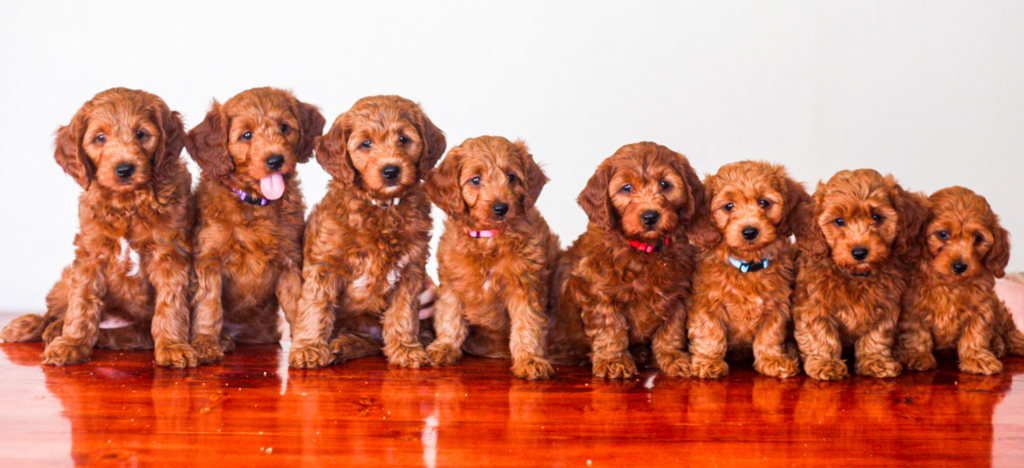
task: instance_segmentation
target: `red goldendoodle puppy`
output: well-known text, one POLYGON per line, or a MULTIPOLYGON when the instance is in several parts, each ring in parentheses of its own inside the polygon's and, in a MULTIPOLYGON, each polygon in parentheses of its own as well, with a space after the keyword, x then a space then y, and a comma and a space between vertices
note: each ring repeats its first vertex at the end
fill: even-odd
POLYGON ((437 338, 426 350, 433 365, 453 365, 461 359, 463 349, 469 354, 499 358, 513 358, 512 373, 519 378, 541 379, 550 377, 555 370, 545 358, 546 314, 551 274, 561 246, 534 204, 548 180, 522 142, 513 143, 502 137, 485 136, 467 140, 449 151, 447 157, 427 179, 425 186, 428 195, 448 216, 438 249, 440 296, 434 321, 437 338))
POLYGON ((406 367, 419 367, 427 362, 427 356, 419 340, 418 295, 422 287, 431 233, 430 203, 419 182, 445 152, 445 138, 414 102, 397 96, 365 97, 336 119, 328 133, 316 140, 316 159, 333 178, 325 196, 309 216, 305 236, 302 292, 296 317, 290 318, 293 342, 288 362, 294 367, 313 368, 383 352, 391 364, 406 367))
POLYGON ((154 349, 158 366, 189 367, 197 365, 197 355, 188 342, 189 313, 188 298, 192 212, 191 177, 180 156, 185 134, 179 114, 171 111, 161 98, 143 91, 116 88, 99 93, 79 110, 70 123, 57 131, 55 158, 59 165, 84 188, 79 200, 80 233, 75 237, 76 257, 47 297, 46 316, 28 315, 15 319, 0 335, 5 341, 33 341, 42 338, 47 342, 44 357, 45 364, 64 365, 88 362, 94 346, 121 349, 154 349))
POLYGON ((315 138, 322 134, 325 120, 316 107, 299 101, 286 91, 272 88, 256 88, 241 93, 221 105, 215 101, 205 120, 189 132, 184 145, 202 170, 202 177, 196 189, 197 217, 194 241, 194 288, 191 344, 199 354, 201 363, 217 362, 238 343, 277 343, 280 339, 279 304, 288 316, 295 313, 301 290, 302 246, 305 206, 296 173, 296 164, 306 162, 312 155, 315 138))
POLYGON ((1003 276, 1010 256, 1009 234, 1001 225, 985 199, 966 188, 952 187, 938 191, 930 197, 932 216, 925 229, 926 249, 912 276, 903 301, 903 311, 899 319, 900 337, 895 354, 907 368, 913 370, 929 370, 937 367, 932 349, 958 349, 960 371, 979 374, 995 374, 1002 371, 1002 363, 998 360, 1005 354, 1024 355, 1024 337, 1014 324, 1011 316, 994 291, 995 279, 1003 276))
POLYGON ((747 356, 752 349, 755 369, 762 374, 774 377, 790 377, 800 373, 799 361, 795 347, 786 344, 793 287, 796 275, 796 267, 789 239, 797 221, 795 212, 810 199, 803 186, 788 177, 784 167, 761 162, 747 161, 729 164, 704 180, 710 214, 696 222, 691 232, 692 240, 703 249, 694 274, 691 305, 688 309, 688 332, 693 374, 703 378, 719 378, 728 375, 727 351, 740 351, 747 356))
POLYGON ((842 345, 853 344, 855 352, 855 370, 857 374, 881 378, 898 376, 902 367, 892 356, 902 295, 906 287, 910 264, 920 253, 919 233, 927 214, 927 199, 921 195, 904 191, 892 176, 884 176, 871 169, 838 172, 826 183, 820 183, 813 197, 813 204, 802 208, 796 232, 800 249, 799 268, 793 307, 795 334, 807 375, 819 380, 836 380, 848 377, 848 370, 841 358, 842 345))
POLYGON ((589 217, 588 228, 562 256, 556 275, 555 309, 552 314, 555 324, 549 338, 552 359, 558 362, 570 361, 581 354, 573 343, 580 341, 576 328, 582 328, 586 335, 585 346, 590 350, 594 376, 606 378, 626 378, 637 374, 636 361, 646 362, 649 344, 658 368, 668 375, 685 376, 690 373, 690 356, 686 351, 686 317, 685 302, 690 293, 690 283, 698 249, 689 243, 687 232, 691 222, 706 207, 703 185, 685 157, 655 143, 643 142, 624 146, 601 164, 577 200, 589 217), (582 327, 573 324, 582 318, 582 327))

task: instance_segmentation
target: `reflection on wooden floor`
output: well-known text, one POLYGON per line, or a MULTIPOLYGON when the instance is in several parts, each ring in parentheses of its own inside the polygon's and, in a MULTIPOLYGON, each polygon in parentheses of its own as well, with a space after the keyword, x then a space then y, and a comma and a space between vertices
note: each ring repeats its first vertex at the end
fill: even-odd
POLYGON ((648 371, 641 378, 618 383, 591 379, 586 369, 559 368, 556 380, 530 383, 511 377, 504 361, 469 358, 456 368, 412 370, 390 369, 381 358, 369 358, 317 371, 288 371, 285 351, 279 346, 241 347, 221 365, 184 371, 155 368, 150 353, 126 353, 98 350, 90 364, 63 368, 40 366, 41 344, 0 344, 0 466, 466 466, 740 466, 751 465, 848 466, 888 466, 896 464, 966 466, 1024 466, 1024 359, 1007 359, 1008 372, 992 378, 958 374, 948 362, 939 372, 910 373, 892 381, 855 378, 842 383, 820 383, 802 377, 782 381, 755 375, 748 364, 734 364, 734 375, 719 381, 665 378, 648 371))

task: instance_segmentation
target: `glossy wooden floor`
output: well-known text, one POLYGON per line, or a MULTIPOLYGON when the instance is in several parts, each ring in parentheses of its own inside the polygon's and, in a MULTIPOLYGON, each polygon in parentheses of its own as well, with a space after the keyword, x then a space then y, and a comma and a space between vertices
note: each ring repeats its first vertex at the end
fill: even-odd
MULTIPOLYGON (((41 344, 0 344, 0 466, 287 466, 291 467, 350 466, 705 466, 1024 466, 1024 359, 1007 359, 1007 373, 989 378, 958 374, 948 363, 938 372, 916 373, 885 381, 857 378, 841 383, 817 383, 804 377, 782 380, 760 377, 744 364, 733 364, 734 374, 720 381, 665 378, 648 371, 640 378, 618 383, 593 380, 585 369, 559 368, 556 380, 530 383, 510 377, 505 361, 469 358, 456 368, 412 370, 390 369, 381 357, 365 359, 317 371, 287 370, 285 349, 278 346, 241 347, 221 365, 183 371, 155 368, 150 353, 98 351, 90 364, 61 368, 40 366, 41 344)), ((0 326, 14 317, 0 315, 0 326)))

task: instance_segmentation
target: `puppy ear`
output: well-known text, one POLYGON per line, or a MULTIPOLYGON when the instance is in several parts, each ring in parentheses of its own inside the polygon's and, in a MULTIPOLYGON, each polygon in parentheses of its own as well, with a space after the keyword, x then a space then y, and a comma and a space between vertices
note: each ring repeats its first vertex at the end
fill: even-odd
POLYGON ((444 135, 421 110, 418 128, 423 141, 423 149, 418 162, 417 168, 421 178, 431 170, 444 154, 446 147, 446 140, 444 135))
POLYGON ((523 178, 527 188, 527 195, 523 201, 524 210, 534 206, 543 188, 549 180, 541 168, 535 161, 524 142, 520 141, 516 141, 513 145, 515 149, 518 153, 523 167, 524 173, 523 178))
POLYGON ((299 129, 300 133, 299 140, 296 150, 297 161, 300 163, 308 162, 313 153, 316 138, 321 137, 326 122, 323 116, 315 106, 296 100, 294 112, 299 122, 299 129))
POLYGON ((783 193, 786 212, 780 226, 779 236, 784 237, 788 237, 796 232, 799 221, 795 215, 801 206, 811 204, 811 198, 802 184, 788 177, 783 174, 784 188, 783 186, 784 193, 783 193))
POLYGON ((993 245, 987 253, 984 260, 986 268, 997 278, 1002 278, 1005 274, 1005 268, 1007 267, 1010 257, 1010 247, 1009 232, 1000 226, 996 220, 991 227, 991 231, 994 237, 994 241, 993 245))
POLYGON ((76 114, 68 125, 60 127, 56 134, 54 158, 64 171, 74 179, 83 189, 88 189, 95 175, 95 166, 85 153, 81 145, 84 132, 87 126, 86 117, 87 113, 85 105, 76 114))
POLYGON ((603 162, 589 180, 586 186, 577 198, 577 202, 587 215, 590 223, 600 226, 608 230, 614 229, 614 212, 608 192, 608 186, 615 170, 612 165, 603 162))
POLYGON ((212 108, 201 123, 187 133, 184 144, 190 156, 200 166, 203 178, 219 178, 230 174, 235 168, 235 164, 228 151, 227 146, 229 123, 222 113, 220 104, 214 100, 212 108))
POLYGON ((817 190, 808 202, 797 205, 789 214, 788 222, 796 237, 799 248, 802 252, 815 257, 823 257, 828 254, 829 246, 817 222, 818 214, 818 207, 824 203, 823 198, 824 184, 819 183, 817 190))
POLYGON ((684 178, 689 195, 690 201, 679 212, 680 220, 683 224, 692 220, 696 217, 703 217, 710 216, 710 209, 709 205, 711 200, 706 197, 705 188, 699 177, 686 158, 682 154, 674 153, 675 159, 673 164, 678 173, 684 178))
POLYGON ((186 134, 180 113, 171 110, 161 99, 155 106, 162 133, 161 145, 157 147, 154 169, 155 178, 159 180, 169 173, 180 158, 182 150, 185 144, 186 134))
POLYGON ((429 199, 451 218, 457 218, 463 216, 466 212, 465 204, 462 198, 460 187, 461 163, 462 157, 460 148, 456 147, 449 151, 447 157, 435 168, 427 173, 425 182, 423 187, 429 199))
POLYGON ((922 232, 930 217, 930 203, 926 197, 921 194, 909 192, 896 184, 891 193, 894 207, 899 217, 899 233, 895 243, 896 253, 905 260, 915 260, 920 256, 924 247, 924 237, 922 232))
POLYGON ((315 154, 317 162, 335 179, 349 185, 355 185, 357 176, 357 172, 352 162, 347 148, 347 144, 352 128, 347 114, 341 114, 326 134, 315 139, 315 154))
POLYGON ((714 222, 711 209, 710 204, 714 198, 714 193, 712 186, 716 176, 710 175, 704 181, 705 192, 702 199, 702 203, 707 206, 702 209, 697 209, 693 220, 688 229, 688 234, 692 242, 704 250, 710 250, 716 247, 723 239, 722 235, 714 222))

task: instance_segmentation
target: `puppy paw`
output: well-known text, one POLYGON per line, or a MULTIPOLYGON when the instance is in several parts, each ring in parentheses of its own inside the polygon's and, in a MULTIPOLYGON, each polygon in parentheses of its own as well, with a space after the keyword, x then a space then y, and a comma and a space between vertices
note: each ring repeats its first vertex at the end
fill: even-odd
POLYGON ((222 360, 224 355, 222 351, 222 347, 218 338, 210 335, 201 334, 194 337, 191 341, 191 345, 198 356, 199 364, 213 364, 222 360))
POLYGON ((871 356, 862 359, 856 363, 855 369, 857 374, 877 378, 890 378, 897 377, 902 371, 902 365, 890 357, 876 356, 871 356))
POLYGON ((199 362, 199 357, 197 353, 189 344, 183 343, 173 343, 168 345, 158 346, 155 352, 155 361, 158 366, 169 367, 181 369, 185 368, 196 367, 199 362))
POLYGON ((222 335, 220 338, 220 346, 222 353, 228 353, 236 351, 236 346, 234 342, 230 337, 226 335, 222 335))
POLYGON ((428 356, 429 361, 432 366, 449 366, 457 364, 460 361, 463 354, 460 348, 444 343, 435 342, 426 348, 426 352, 428 356))
POLYGON ((760 374, 771 377, 784 378, 789 378, 797 375, 800 371, 799 361, 795 357, 788 355, 780 355, 778 356, 766 356, 755 359, 754 368, 760 374))
POLYGON ((849 377, 849 372, 847 366, 843 361, 836 359, 812 359, 807 360, 804 365, 804 369, 807 375, 817 380, 827 380, 832 381, 845 379, 849 377))
POLYGON ((637 374, 637 367, 631 356, 627 355, 611 359, 593 358, 593 375, 598 378, 619 379, 629 378, 637 374))
POLYGON ((937 362, 934 354, 929 352, 925 353, 912 353, 906 352, 901 357, 901 362, 908 370, 917 371, 926 371, 934 369, 937 367, 937 362))
POLYGON ((46 346, 43 355, 43 363, 49 365, 55 365, 59 366, 79 364, 84 363, 89 361, 91 357, 92 346, 81 344, 71 342, 61 336, 56 338, 46 346))
POLYGON ((715 379, 724 377, 729 374, 729 365, 722 359, 714 358, 706 356, 694 355, 692 359, 692 372, 694 376, 707 379, 715 379))
POLYGON ((289 353, 289 366, 294 368, 307 369, 314 369, 323 367, 329 364, 332 355, 326 346, 315 346, 308 346, 292 347, 289 353))
POLYGON ((386 354, 390 364, 397 366, 409 368, 418 368, 428 363, 429 359, 426 353, 418 342, 413 345, 400 345, 386 354))
POLYGON ((61 336, 63 332, 64 320, 59 318, 58 320, 48 325, 43 334, 42 337, 44 344, 48 345, 56 339, 61 336))
POLYGON ((1002 372, 1003 366, 1001 362, 993 355, 989 353, 979 354, 972 357, 961 357, 959 367, 962 372, 967 373, 986 375, 994 375, 1002 372))
POLYGON ((523 359, 514 360, 511 371, 516 377, 529 380, 534 380, 547 379, 554 375, 555 372, 553 366, 545 358, 534 356, 523 359))
POLYGON ((675 377, 686 377, 690 376, 692 371, 691 364, 691 356, 687 353, 677 351, 673 351, 657 358, 659 370, 664 374, 675 377))

